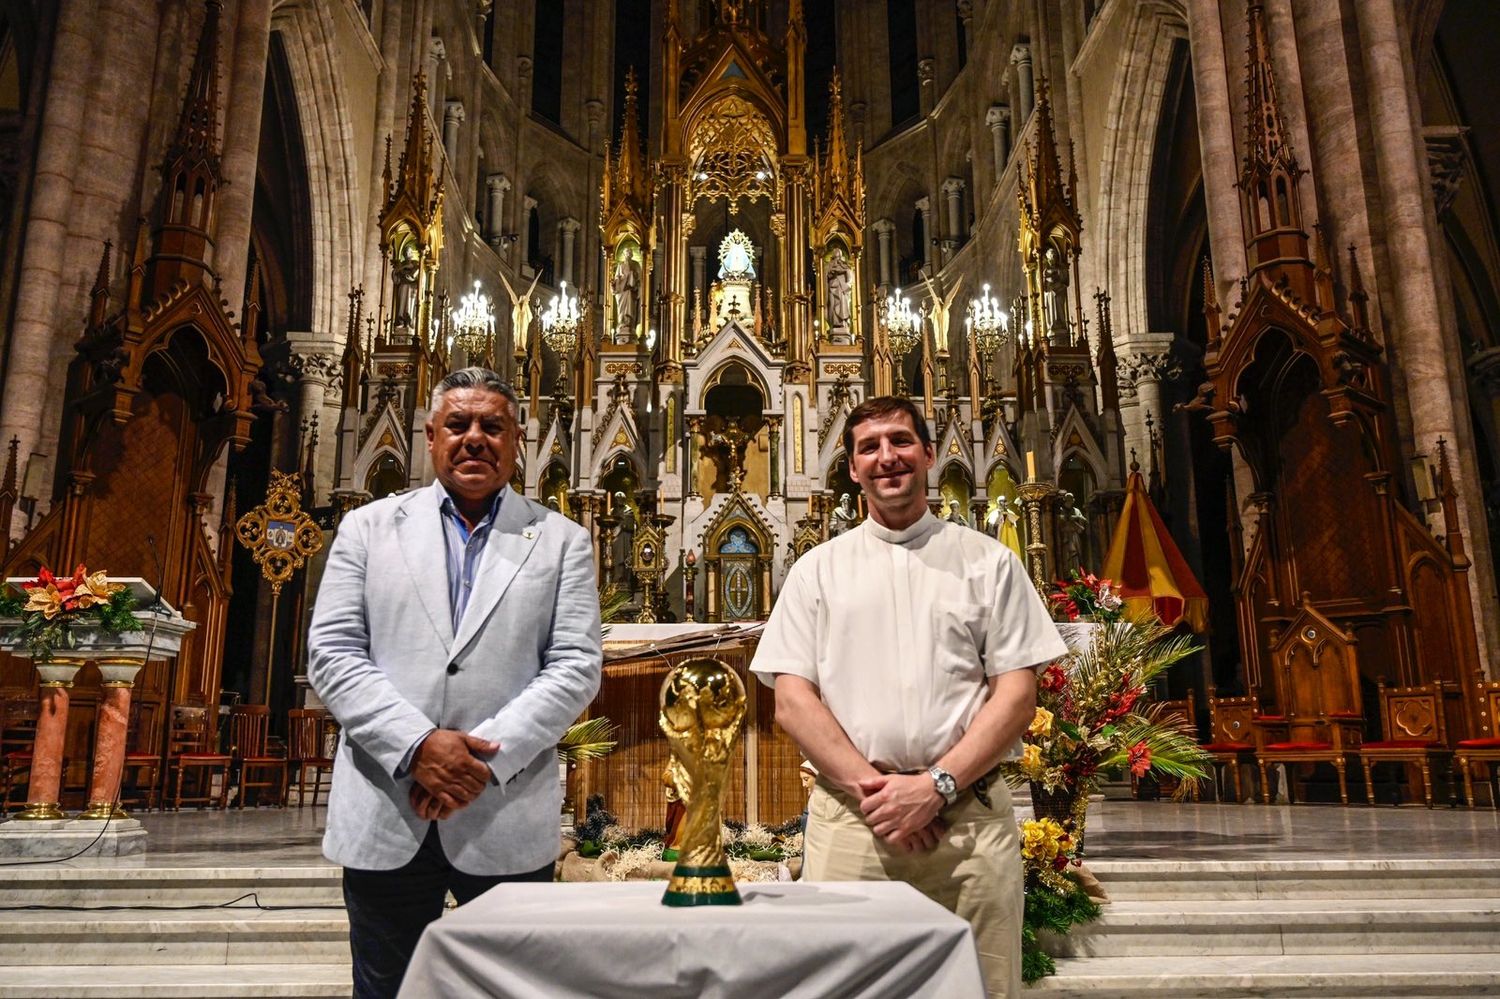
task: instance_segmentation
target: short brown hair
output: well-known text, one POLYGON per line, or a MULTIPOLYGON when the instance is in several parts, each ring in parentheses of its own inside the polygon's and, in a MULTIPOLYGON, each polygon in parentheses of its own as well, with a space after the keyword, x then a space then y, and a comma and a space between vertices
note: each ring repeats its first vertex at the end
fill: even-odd
POLYGON ((895 396, 877 396, 865 400, 850 411, 844 425, 842 440, 846 456, 852 461, 854 449, 854 428, 860 424, 875 419, 889 417, 902 412, 909 417, 917 435, 924 447, 932 447, 933 443, 927 423, 917 406, 907 398, 895 396))

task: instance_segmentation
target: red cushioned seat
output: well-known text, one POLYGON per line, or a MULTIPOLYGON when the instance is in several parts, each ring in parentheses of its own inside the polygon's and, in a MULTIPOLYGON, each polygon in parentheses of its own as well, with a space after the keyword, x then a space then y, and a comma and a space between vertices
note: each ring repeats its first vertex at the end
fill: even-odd
POLYGON ((1252 751, 1254 748, 1253 744, 1240 742, 1206 744, 1200 747, 1204 751, 1210 753, 1235 753, 1252 751))
POLYGON ((1457 744, 1459 748, 1482 749, 1500 748, 1500 738, 1481 738, 1479 739, 1460 740, 1457 744))
POLYGON ((1299 751, 1328 750, 1332 749, 1332 744, 1327 742, 1304 741, 1300 742, 1285 742, 1266 745, 1265 749, 1269 751, 1299 751))
POLYGON ((1260 722, 1277 723, 1283 722, 1286 720, 1284 715, 1258 715, 1255 720, 1260 722))
POLYGON ((1384 740, 1386 741, 1368 742, 1364 743, 1362 749, 1410 749, 1437 748, 1441 744, 1435 741, 1415 740, 1384 740))

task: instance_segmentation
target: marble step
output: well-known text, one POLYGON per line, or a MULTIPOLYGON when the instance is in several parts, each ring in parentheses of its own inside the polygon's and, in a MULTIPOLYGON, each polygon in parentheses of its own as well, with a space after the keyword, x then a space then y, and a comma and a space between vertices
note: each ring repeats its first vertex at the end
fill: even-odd
POLYGON ((64 957, 69 965, 105 966, 152 965, 278 965, 306 961, 318 964, 348 964, 348 920, 343 910, 299 909, 268 911, 238 908, 181 911, 137 910, 78 912, 51 910, 5 912, 0 920, 0 967, 48 966, 64 957))
POLYGON ((259 997, 298 999, 305 997, 350 997, 353 991, 349 964, 292 963, 236 966, 229 975, 223 968, 204 965, 119 966, 102 971, 99 967, 82 965, 21 967, 0 967, 0 999, 185 999, 259 997))
POLYGON ((307 866, 269 867, 192 866, 176 867, 126 866, 41 866, 0 868, 0 910, 13 906, 40 905, 65 905, 78 906, 223 904, 252 892, 263 906, 342 905, 341 868, 328 864, 307 866))
POLYGON ((1137 860, 1118 861, 1086 857, 1085 865, 1101 881, 1112 899, 1199 899, 1222 900, 1313 898, 1317 899, 1346 898, 1500 897, 1500 866, 1492 859, 1433 859, 1429 858, 1212 861, 1174 860, 1163 861, 1137 860))
POLYGON ((1176 999, 1188 997, 1274 997, 1280 999, 1352 999, 1357 996, 1384 999, 1433 999, 1437 997, 1500 995, 1500 956, 1492 953, 1380 954, 1354 953, 1338 955, 1232 956, 1063 958, 1057 961, 1058 973, 1027 988, 1027 994, 1059 999, 1176 999))
POLYGON ((1072 957, 1341 954, 1377 951, 1388 954, 1500 952, 1500 898, 1393 898, 1226 900, 1179 899, 1167 900, 1120 900, 1104 906, 1099 920, 1076 928, 1065 937, 1048 936, 1046 946, 1053 955, 1072 957))

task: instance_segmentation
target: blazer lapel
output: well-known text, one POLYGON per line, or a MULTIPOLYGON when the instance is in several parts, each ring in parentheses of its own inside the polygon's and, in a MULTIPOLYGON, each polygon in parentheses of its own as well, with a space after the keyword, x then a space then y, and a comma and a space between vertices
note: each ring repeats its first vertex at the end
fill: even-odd
POLYGON ((540 532, 528 503, 508 488, 490 531, 478 575, 450 651, 450 656, 457 656, 468 646, 493 611, 533 549, 540 532))
POLYGON ((396 529, 401 549, 409 570, 409 579, 447 652, 451 650, 453 642, 452 616, 447 575, 446 548, 437 490, 433 485, 411 495, 398 511, 396 529))

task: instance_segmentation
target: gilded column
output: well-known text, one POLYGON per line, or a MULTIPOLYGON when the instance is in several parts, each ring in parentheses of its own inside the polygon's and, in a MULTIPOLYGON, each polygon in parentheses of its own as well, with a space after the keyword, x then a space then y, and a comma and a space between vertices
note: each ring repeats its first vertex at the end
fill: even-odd
POLYGON ((781 494, 782 463, 781 454, 781 432, 782 416, 772 416, 768 418, 769 456, 769 498, 778 498, 781 494))

